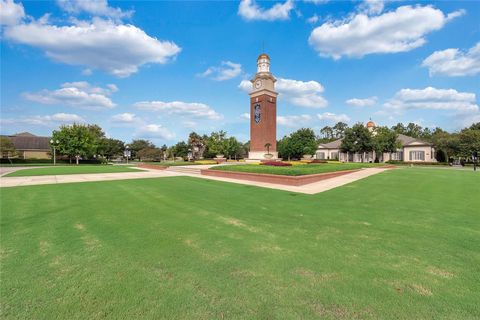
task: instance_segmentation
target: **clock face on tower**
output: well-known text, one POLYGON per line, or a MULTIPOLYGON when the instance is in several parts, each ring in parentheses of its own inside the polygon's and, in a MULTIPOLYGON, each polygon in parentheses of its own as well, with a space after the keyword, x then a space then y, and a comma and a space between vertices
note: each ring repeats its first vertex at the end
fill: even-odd
POLYGON ((261 108, 260 104, 256 104, 254 107, 254 120, 256 124, 260 123, 261 119, 261 108))
POLYGON ((262 86, 262 82, 260 79, 256 81, 255 84, 255 88, 258 89, 262 86))

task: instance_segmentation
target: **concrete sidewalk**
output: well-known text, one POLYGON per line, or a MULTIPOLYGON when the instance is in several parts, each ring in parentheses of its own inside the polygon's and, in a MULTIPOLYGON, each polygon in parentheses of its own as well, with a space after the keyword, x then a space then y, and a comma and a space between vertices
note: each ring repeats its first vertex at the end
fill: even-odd
POLYGON ((0 177, 0 187, 9 187, 50 184, 88 182, 133 179, 156 178, 182 176, 186 176, 219 181, 267 188, 307 194, 314 194, 329 190, 385 171, 390 169, 368 168, 349 174, 301 186, 290 186, 226 178, 208 176, 204 176, 197 173, 177 172, 166 170, 156 170, 144 169, 140 172, 109 173, 99 174, 83 174, 61 175, 38 176, 20 177, 0 177))
POLYGON ((308 194, 314 194, 326 191, 337 187, 342 186, 361 179, 389 170, 393 168, 367 168, 359 171, 333 178, 301 186, 291 186, 243 180, 226 178, 184 173, 179 173, 179 175, 206 179, 254 186, 287 191, 292 192, 308 194))
POLYGON ((107 181, 115 180, 136 179, 170 177, 179 175, 179 174, 162 170, 143 170, 138 172, 107 173, 83 174, 59 175, 32 176, 20 177, 0 177, 0 187, 11 187, 48 184, 71 183, 84 182, 107 181))

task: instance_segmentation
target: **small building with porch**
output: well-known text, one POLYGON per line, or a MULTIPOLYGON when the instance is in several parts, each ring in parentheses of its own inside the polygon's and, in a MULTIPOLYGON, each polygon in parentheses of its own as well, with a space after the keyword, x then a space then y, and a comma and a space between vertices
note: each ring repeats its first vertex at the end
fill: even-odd
MULTIPOLYGON (((319 145, 315 155, 315 159, 330 160, 337 160, 343 162, 374 162, 377 157, 379 162, 385 162, 390 160, 410 162, 436 162, 435 155, 435 151, 432 144, 418 139, 401 134, 398 134, 397 139, 399 143, 402 147, 393 153, 385 153, 377 155, 374 151, 370 152, 360 153, 342 152, 341 150, 342 138, 331 142, 319 145)), ((366 126, 373 134, 375 129, 375 124, 373 121, 369 121, 366 126)))

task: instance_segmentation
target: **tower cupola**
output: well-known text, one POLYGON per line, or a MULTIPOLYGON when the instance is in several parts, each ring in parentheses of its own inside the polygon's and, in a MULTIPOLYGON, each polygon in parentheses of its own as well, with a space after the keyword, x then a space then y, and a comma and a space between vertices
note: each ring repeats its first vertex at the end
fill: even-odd
POLYGON ((267 54, 263 53, 261 54, 260 54, 257 60, 257 73, 264 72, 270 73, 270 58, 267 54))

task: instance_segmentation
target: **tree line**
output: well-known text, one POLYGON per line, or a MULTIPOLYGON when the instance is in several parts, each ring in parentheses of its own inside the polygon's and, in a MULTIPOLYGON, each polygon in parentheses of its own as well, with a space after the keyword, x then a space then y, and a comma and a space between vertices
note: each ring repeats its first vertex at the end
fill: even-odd
MULTIPOLYGON (((374 135, 362 124, 358 123, 350 127, 345 122, 339 122, 333 126, 326 126, 320 129, 318 136, 311 128, 302 128, 280 139, 277 143, 277 149, 279 156, 285 159, 297 159, 307 155, 314 155, 319 144, 331 142, 337 139, 343 139, 340 148, 342 152, 360 153, 374 151, 378 154, 394 152, 401 147, 398 143, 398 134, 402 134, 431 143, 436 151, 435 158, 440 162, 446 162, 452 159, 469 159, 474 151, 480 151, 480 123, 476 123, 457 132, 450 133, 438 127, 433 129, 423 127, 417 124, 411 123, 406 125, 399 123, 391 127, 376 127, 374 135)), ((217 156, 222 156, 233 159, 244 158, 248 156, 249 142, 243 143, 239 141, 234 137, 229 137, 225 131, 218 131, 202 135, 191 132, 186 141, 180 141, 171 146, 163 145, 159 147, 147 139, 135 139, 128 143, 120 140, 106 137, 102 128, 97 125, 74 124, 61 126, 58 130, 53 131, 52 138, 57 154, 78 163, 80 159, 95 159, 107 161, 123 156, 127 146, 131 149, 131 159, 159 161, 168 159, 185 158, 189 157, 193 160, 213 158, 217 156)), ((12 157, 15 153, 14 146, 3 136, 0 151, 3 156, 12 157)), ((269 153, 269 145, 265 144, 265 152, 269 153)))

